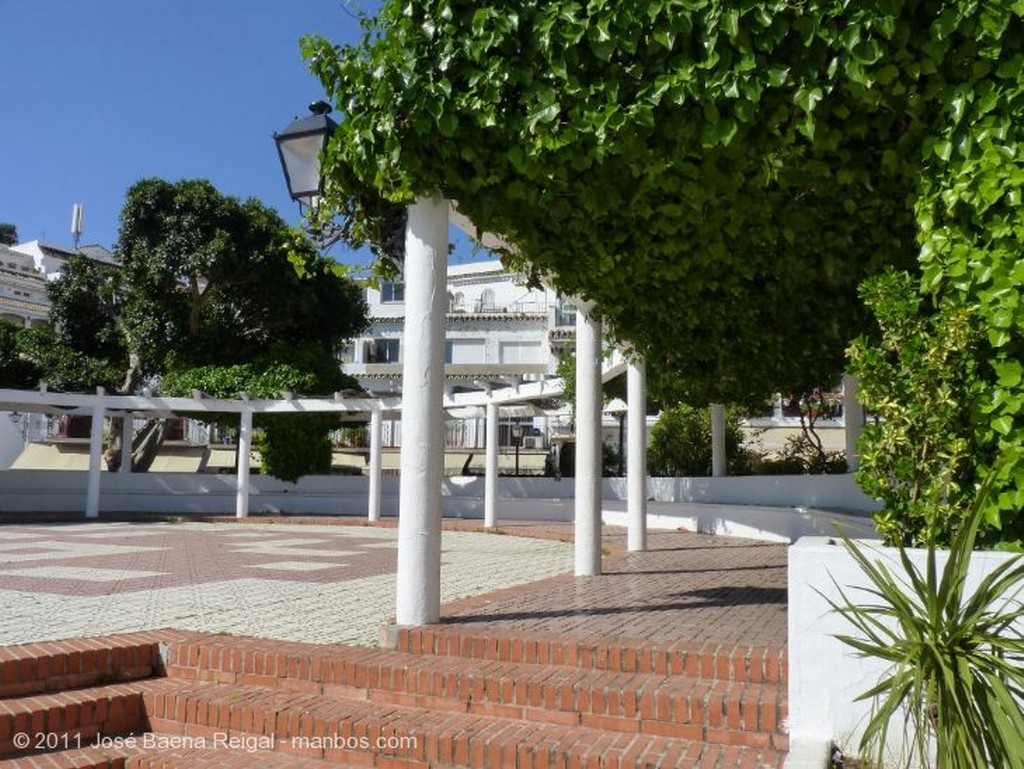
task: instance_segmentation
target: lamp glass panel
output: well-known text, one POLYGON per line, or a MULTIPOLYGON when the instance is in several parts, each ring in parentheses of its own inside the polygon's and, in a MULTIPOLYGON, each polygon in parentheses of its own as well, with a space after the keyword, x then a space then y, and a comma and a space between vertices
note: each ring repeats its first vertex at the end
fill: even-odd
POLYGON ((281 154, 287 169, 290 191, 293 198, 306 197, 312 198, 320 192, 320 164, 319 155, 323 142, 323 137, 319 135, 291 138, 280 143, 281 154))

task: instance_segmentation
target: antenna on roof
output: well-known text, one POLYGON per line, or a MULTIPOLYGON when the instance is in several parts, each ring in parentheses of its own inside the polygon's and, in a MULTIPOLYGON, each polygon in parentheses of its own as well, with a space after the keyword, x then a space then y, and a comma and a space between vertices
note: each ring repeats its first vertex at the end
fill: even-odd
POLYGON ((76 251, 78 250, 80 236, 82 232, 83 208, 83 204, 75 203, 73 207, 71 227, 71 232, 73 239, 73 246, 76 251))

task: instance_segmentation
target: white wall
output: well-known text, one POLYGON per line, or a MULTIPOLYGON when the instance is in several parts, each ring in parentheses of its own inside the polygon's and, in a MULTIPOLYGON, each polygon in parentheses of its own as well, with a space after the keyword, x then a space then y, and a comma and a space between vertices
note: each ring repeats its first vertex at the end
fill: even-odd
POLYGON ((0 470, 7 470, 23 450, 24 444, 20 424, 10 420, 10 412, 0 411, 0 470))
MULTIPOLYGON (((865 514, 842 514, 785 504, 776 486, 780 477, 766 477, 764 486, 772 491, 777 503, 756 503, 773 495, 757 495, 757 482, 744 484, 747 501, 737 501, 735 495, 723 494, 721 504, 715 504, 714 484, 703 486, 702 502, 695 502, 684 493, 695 479, 650 479, 657 492, 648 506, 650 528, 677 529, 786 542, 814 534, 832 534, 840 524, 853 536, 871 535, 874 530, 865 514)), ((101 511, 227 514, 234 513, 236 480, 234 475, 170 473, 125 474, 106 472, 101 474, 101 511)), ((350 476, 308 476, 293 485, 260 475, 251 477, 250 511, 365 516, 368 479, 350 476)), ((0 512, 75 512, 83 509, 87 473, 79 471, 10 470, 0 473, 0 512)), ((499 517, 505 520, 572 520, 573 479, 505 477, 498 479, 499 517)), ((483 477, 447 477, 442 485, 444 515, 473 519, 483 518, 483 477)), ((626 479, 608 478, 602 484, 602 515, 606 523, 626 525, 626 479)), ((398 514, 398 478, 387 477, 382 487, 382 516, 398 514)), ((806 487, 816 488, 816 478, 809 476, 788 477, 795 501, 809 496, 806 487)), ((741 479, 706 479, 720 481, 735 481, 741 479)), ((818 490, 815 498, 826 499, 818 490)), ((727 490, 734 484, 720 484, 727 490)))
MULTIPOLYGON (((886 667, 875 659, 861 659, 833 636, 838 633, 851 633, 852 627, 841 617, 831 611, 826 598, 838 599, 837 582, 854 601, 860 592, 853 587, 867 585, 860 569, 841 543, 824 537, 802 538, 790 548, 788 563, 789 604, 788 611, 789 669, 789 727, 791 743, 797 750, 835 740, 848 756, 854 755, 871 704, 854 702, 856 697, 876 683, 886 667)), ((1006 553, 978 552, 973 555, 967 595, 986 573, 1012 555, 1006 553)), ((877 547, 875 560, 881 560, 897 573, 902 573, 896 549, 877 547)), ((918 568, 924 568, 927 552, 920 550, 907 551, 918 568)), ((946 559, 940 555, 938 563, 940 571, 946 559)), ((1017 626, 1024 630, 1023 621, 1017 626)))

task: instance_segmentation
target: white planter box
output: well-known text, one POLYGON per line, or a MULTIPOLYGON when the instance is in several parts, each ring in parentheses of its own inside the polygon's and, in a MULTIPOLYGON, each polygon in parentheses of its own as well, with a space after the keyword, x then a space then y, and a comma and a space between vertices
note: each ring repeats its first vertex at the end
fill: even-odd
MULTIPOLYGON (((808 745, 822 746, 833 740, 849 755, 854 755, 871 707, 870 702, 854 702, 856 697, 876 683, 887 668, 878 660, 857 657, 852 649, 836 639, 835 634, 852 634, 852 626, 841 616, 831 611, 825 597, 838 600, 837 583, 854 602, 863 594, 855 586, 867 587, 868 581, 841 541, 822 537, 805 537, 790 547, 788 563, 789 725, 791 744, 801 751, 808 745)), ((970 595, 985 574, 1013 555, 985 550, 973 554, 965 595, 970 595)), ((869 550, 871 561, 882 560, 896 577, 904 573, 896 549, 877 546, 869 550)), ((926 561, 926 550, 909 550, 911 560, 923 571, 926 561)), ((901 725, 894 724, 892 751, 902 748, 895 740, 902 732, 901 725)), ((948 556, 947 552, 939 554, 937 562, 940 573, 948 556)))

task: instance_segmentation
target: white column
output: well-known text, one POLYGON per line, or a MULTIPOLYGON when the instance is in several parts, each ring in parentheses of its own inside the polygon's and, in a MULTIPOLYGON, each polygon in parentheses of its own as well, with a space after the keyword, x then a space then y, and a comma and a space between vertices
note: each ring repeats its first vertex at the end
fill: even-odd
POLYGON ((251 438, 253 414, 251 408, 246 404, 241 413, 238 444, 237 448, 238 456, 236 495, 236 518, 247 518, 249 511, 250 467, 251 438))
POLYGON ((405 281, 405 321, 401 352, 403 363, 400 496, 398 535, 396 621, 399 626, 437 623, 440 613, 441 486, 443 477, 443 406, 445 319, 447 304, 446 272, 448 240, 448 205, 438 194, 430 198, 421 198, 409 207, 406 231, 404 271, 405 281))
POLYGON ((848 472, 855 472, 859 465, 859 457, 857 451, 857 442, 862 432, 865 421, 864 409, 858 397, 858 380, 854 375, 845 374, 842 379, 844 424, 845 436, 845 449, 848 472))
POLYGON ((121 425, 121 461, 118 469, 120 473, 130 473, 132 469, 132 461, 133 453, 132 449, 133 433, 133 418, 130 413, 125 412, 122 418, 121 425))
POLYGON ((374 406, 371 411, 370 432, 370 444, 368 496, 368 520, 374 522, 379 521, 381 513, 382 465, 382 434, 383 412, 379 406, 374 406))
POLYGON ((576 430, 575 493, 575 574, 580 576, 601 574, 601 490, 602 474, 601 451, 601 324, 599 320, 591 320, 581 309, 576 316, 576 430))
POLYGON ((103 388, 97 388, 97 405, 93 406, 92 413, 90 439, 89 465, 86 502, 86 518, 97 518, 99 514, 100 485, 102 465, 102 438, 104 418, 103 397, 103 388))
POLYGON ((498 454, 499 412, 498 404, 489 400, 486 406, 486 438, 484 508, 485 528, 494 528, 497 524, 497 483, 499 458, 498 454))
POLYGON ((646 368, 643 360, 629 364, 627 372, 627 399, 628 403, 627 444, 627 495, 628 521, 627 546, 629 551, 646 551, 647 541, 647 506, 646 483, 647 470, 646 453, 647 448, 646 431, 646 368))
POLYGON ((724 404, 714 403, 710 405, 712 452, 712 477, 723 477, 727 475, 726 442, 725 438, 726 430, 725 409, 724 404))

